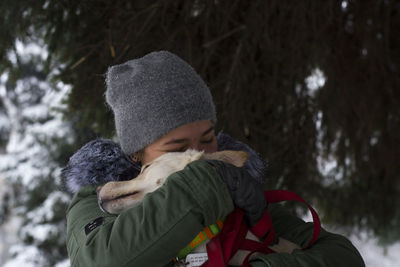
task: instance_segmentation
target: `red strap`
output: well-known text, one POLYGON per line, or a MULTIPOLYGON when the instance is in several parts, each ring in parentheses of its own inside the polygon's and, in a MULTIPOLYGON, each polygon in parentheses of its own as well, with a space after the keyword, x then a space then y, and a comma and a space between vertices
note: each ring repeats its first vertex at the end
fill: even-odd
POLYGON ((207 249, 208 259, 202 266, 206 267, 221 266, 226 266, 223 254, 223 250, 221 246, 220 237, 220 235, 215 236, 210 242, 207 243, 207 249))
POLYGON ((321 225, 320 220, 317 213, 313 208, 311 205, 310 205, 303 199, 298 195, 297 194, 287 190, 273 190, 269 191, 265 191, 264 193, 268 204, 269 203, 274 203, 292 200, 301 202, 307 205, 312 215, 314 226, 313 234, 312 238, 308 244, 308 245, 303 248, 303 250, 309 247, 318 239, 321 229, 321 225))
POLYGON ((267 206, 267 211, 259 221, 249 230, 259 238, 264 240, 261 242, 245 239, 242 243, 241 249, 250 251, 250 252, 243 261, 242 266, 245 267, 250 267, 248 262, 251 255, 256 252, 262 252, 266 254, 276 253, 268 247, 274 242, 276 237, 275 234, 269 212, 267 206))
MULTIPOLYGON (((259 238, 261 239, 265 239, 267 235, 273 235, 274 238, 275 236, 275 234, 272 226, 272 222, 270 217, 270 213, 268 211, 268 207, 267 208, 267 212, 265 212, 261 219, 250 229, 251 232, 259 238)), ((268 201, 267 200, 267 204, 268 206, 268 201)))
POLYGON ((235 207, 235 210, 229 214, 225 220, 224 225, 221 232, 208 243, 207 246, 208 260, 202 265, 203 267, 226 266, 230 259, 239 248, 240 244, 244 240, 248 230, 246 225, 243 219, 244 213, 241 209, 235 207), (218 252, 213 250, 218 250, 218 248, 222 248, 218 252), (223 264, 221 265, 221 261, 223 264))
MULTIPOLYGON (((248 267, 249 265, 248 261, 251 255, 256 252, 271 253, 276 253, 269 248, 275 239, 275 234, 269 212, 268 207, 267 210, 258 223, 249 230, 259 238, 264 240, 262 242, 258 242, 246 239, 245 238, 248 228, 243 218, 244 212, 238 208, 228 215, 225 221, 222 231, 207 244, 208 261, 207 261, 202 265, 203 267, 226 266, 233 255, 240 249, 251 251, 244 260, 242 266, 244 267, 248 267)), ((305 201, 301 197, 294 193, 286 190, 273 190, 264 192, 268 204, 269 203, 275 203, 290 200, 298 201, 306 204, 311 211, 314 223, 314 229, 312 238, 308 244, 303 250, 311 246, 318 238, 321 228, 319 217, 313 208, 305 201)))
POLYGON ((240 208, 235 208, 234 213, 233 211, 233 216, 229 218, 226 222, 232 226, 226 230, 223 228, 221 232, 221 237, 222 235, 221 241, 223 245, 225 262, 227 264, 229 260, 233 255, 239 248, 241 241, 244 240, 248 230, 245 222, 244 221, 244 213, 240 208))

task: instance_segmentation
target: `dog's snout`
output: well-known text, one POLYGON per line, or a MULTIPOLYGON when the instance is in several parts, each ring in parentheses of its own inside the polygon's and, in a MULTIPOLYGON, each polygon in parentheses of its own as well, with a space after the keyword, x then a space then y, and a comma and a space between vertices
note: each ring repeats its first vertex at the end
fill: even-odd
POLYGON ((100 192, 102 188, 102 186, 98 186, 96 190, 98 203, 99 208, 103 211, 101 212, 108 213, 106 209, 103 206, 103 201, 99 194, 100 194, 100 192))
POLYGON ((99 197, 98 201, 98 205, 101 211, 107 214, 111 214, 103 207, 103 203, 101 199, 99 197))

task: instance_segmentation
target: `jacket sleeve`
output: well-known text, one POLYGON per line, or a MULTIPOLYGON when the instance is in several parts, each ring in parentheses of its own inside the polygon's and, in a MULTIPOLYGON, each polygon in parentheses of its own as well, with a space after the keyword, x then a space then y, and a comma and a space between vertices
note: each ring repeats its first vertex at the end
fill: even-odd
MULTIPOLYGON (((285 266, 298 267, 305 267, 342 266, 361 267, 365 265, 361 256, 357 250, 348 239, 340 235, 334 234, 321 229, 320 237, 313 246, 305 250, 295 250, 290 254, 260 254, 249 264, 253 267, 281 267, 285 266)), ((271 217, 274 229, 278 235, 303 247, 305 247, 311 239, 313 231, 313 224, 304 222, 304 221, 288 212, 285 208, 278 204, 271 204, 271 217)))
POLYGON ((75 195, 67 212, 67 247, 72 267, 79 267, 95 266, 99 267, 114 266, 163 266, 173 259, 205 226, 215 223, 218 219, 224 217, 233 210, 233 204, 227 188, 212 167, 203 161, 197 161, 188 165, 184 170, 171 175, 163 186, 155 191, 145 196, 141 204, 124 212, 117 216, 104 214, 98 207, 95 187, 89 186, 82 189, 75 195))

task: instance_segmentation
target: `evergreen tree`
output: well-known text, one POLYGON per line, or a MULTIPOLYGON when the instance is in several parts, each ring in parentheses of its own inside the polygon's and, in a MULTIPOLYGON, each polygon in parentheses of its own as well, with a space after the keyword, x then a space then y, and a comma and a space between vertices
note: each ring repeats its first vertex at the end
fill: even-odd
POLYGON ((3 202, 0 215, 6 221, 17 215, 21 220, 21 227, 18 233, 20 242, 11 247, 10 251, 12 258, 2 266, 32 266, 50 267, 66 258, 66 229, 65 214, 67 206, 70 201, 70 196, 63 191, 60 178, 60 161, 64 156, 63 147, 70 146, 75 140, 70 124, 62 120, 61 110, 66 107, 64 102, 70 91, 70 87, 59 82, 55 83, 48 80, 54 73, 47 75, 43 70, 43 64, 48 54, 46 50, 42 48, 43 44, 17 42, 15 51, 7 54, 13 66, 2 74, 0 88, 0 98, 3 104, 2 112, 6 114, 10 122, 9 128, 4 131, 10 134, 4 152, 0 156, 0 173, 11 186, 9 190, 14 190, 13 202, 3 202), (4 212, 11 209, 13 212, 4 212))

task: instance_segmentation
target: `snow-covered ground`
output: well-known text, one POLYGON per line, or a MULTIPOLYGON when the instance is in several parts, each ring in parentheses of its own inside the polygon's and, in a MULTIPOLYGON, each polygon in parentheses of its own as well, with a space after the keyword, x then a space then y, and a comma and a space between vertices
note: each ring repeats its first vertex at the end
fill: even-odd
POLYGON ((357 236, 353 235, 349 238, 360 252, 365 262, 367 267, 400 267, 400 242, 395 243, 385 248, 381 247, 377 245, 377 239, 368 237, 366 233, 362 233, 357 236))
MULTIPOLYGON (((353 233, 349 235, 347 231, 339 227, 332 227, 325 225, 321 226, 328 231, 335 233, 340 234, 348 238, 358 250, 363 258, 365 262, 366 267, 400 267, 400 241, 385 247, 380 246, 377 239, 370 234, 363 230, 359 231, 353 231, 353 233)), ((308 214, 303 217, 303 221, 312 221, 311 214, 308 214)))

